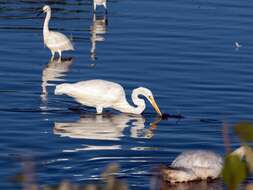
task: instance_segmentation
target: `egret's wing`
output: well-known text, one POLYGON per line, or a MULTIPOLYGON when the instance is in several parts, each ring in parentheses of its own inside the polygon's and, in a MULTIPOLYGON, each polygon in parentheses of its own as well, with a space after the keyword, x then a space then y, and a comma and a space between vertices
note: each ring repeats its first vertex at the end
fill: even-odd
POLYGON ((74 50, 74 48, 70 40, 63 34, 59 32, 56 32, 50 31, 50 33, 47 40, 47 45, 50 47, 59 48, 63 50, 74 50))
POLYGON ((122 98, 126 98, 125 97, 124 89, 119 85, 115 83, 105 81, 101 80, 91 80, 89 81, 84 81, 74 84, 74 87, 76 96, 75 98, 94 100, 94 104, 99 102, 101 104, 113 103, 116 102, 122 98))

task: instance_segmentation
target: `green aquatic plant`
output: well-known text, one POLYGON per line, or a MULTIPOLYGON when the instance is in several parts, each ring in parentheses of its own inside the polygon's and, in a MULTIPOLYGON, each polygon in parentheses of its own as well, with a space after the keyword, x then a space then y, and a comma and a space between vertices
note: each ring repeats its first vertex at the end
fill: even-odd
POLYGON ((58 184, 49 186, 50 185, 45 185, 43 186, 36 184, 32 178, 34 177, 33 166, 31 162, 24 162, 23 165, 24 165, 24 169, 22 173, 19 173, 15 176, 11 178, 12 182, 18 183, 22 184, 23 188, 23 190, 128 190, 128 186, 127 183, 122 180, 117 178, 115 174, 119 172, 119 165, 115 163, 109 164, 101 175, 101 181, 95 184, 77 185, 70 182, 66 180, 64 180, 58 184), (26 169, 29 168, 29 170, 26 169))
POLYGON ((236 190, 238 186, 246 177, 247 176, 246 171, 246 166, 244 162, 242 162, 238 155, 227 155, 224 160, 224 167, 222 173, 223 179, 225 184, 228 186, 229 190, 236 190))
MULTIPOLYGON (((236 124, 234 128, 236 134, 239 138, 241 143, 244 148, 244 153, 243 158, 236 155, 227 154, 224 159, 224 166, 222 172, 222 177, 224 182, 227 186, 229 190, 236 190, 245 179, 249 176, 252 171, 253 173, 253 151, 251 147, 249 145, 253 140, 253 126, 251 123, 247 122, 243 122, 236 124)), ((249 185, 245 188, 248 190, 248 189, 253 187, 249 185)))
POLYGON ((244 143, 248 143, 253 142, 253 124, 249 122, 242 122, 235 125, 235 132, 238 137, 239 137, 241 142, 244 143))

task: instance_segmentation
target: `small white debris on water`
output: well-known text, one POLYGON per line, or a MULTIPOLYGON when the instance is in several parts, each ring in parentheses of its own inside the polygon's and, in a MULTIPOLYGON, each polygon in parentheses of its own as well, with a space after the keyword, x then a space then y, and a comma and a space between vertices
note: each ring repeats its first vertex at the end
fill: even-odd
POLYGON ((241 43, 240 45, 239 42, 235 42, 235 47, 238 48, 242 47, 241 43))

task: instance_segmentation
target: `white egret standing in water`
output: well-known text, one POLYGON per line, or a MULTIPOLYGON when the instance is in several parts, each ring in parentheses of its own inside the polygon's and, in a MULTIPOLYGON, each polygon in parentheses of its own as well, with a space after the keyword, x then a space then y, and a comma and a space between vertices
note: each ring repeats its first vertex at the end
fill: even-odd
POLYGON ((43 31, 44 44, 49 48, 52 54, 52 59, 54 58, 55 52, 59 52, 59 56, 61 59, 62 51, 74 50, 74 48, 70 40, 63 34, 59 32, 51 31, 49 29, 49 23, 51 16, 51 9, 49 5, 45 5, 42 9, 42 12, 46 13, 46 17, 44 22, 43 31))
MULTIPOLYGON (((178 156, 176 158, 169 167, 170 168, 163 169, 163 179, 171 183, 185 182, 197 180, 201 180, 214 179, 218 178, 222 170, 223 166, 223 157, 211 151, 203 150, 194 150, 190 151, 186 151, 182 153, 178 156)), ((237 155, 241 158, 244 156, 246 151, 246 147, 241 146, 231 153, 233 155, 237 155)))
POLYGON ((140 114, 143 112, 146 106, 144 100, 138 97, 141 95, 145 97, 149 100, 151 104, 159 115, 162 116, 162 114, 159 108, 156 103, 152 93, 149 89, 142 87, 137 88, 133 90, 132 97, 133 103, 137 106, 131 106, 127 101, 124 88, 119 84, 113 82, 102 80, 86 80, 88 81, 83 81, 72 84, 66 83, 61 84, 56 86, 55 91, 55 95, 60 95, 64 94, 74 98, 78 102, 84 105, 96 108, 97 114, 101 114, 104 108, 112 108, 125 113, 140 114))

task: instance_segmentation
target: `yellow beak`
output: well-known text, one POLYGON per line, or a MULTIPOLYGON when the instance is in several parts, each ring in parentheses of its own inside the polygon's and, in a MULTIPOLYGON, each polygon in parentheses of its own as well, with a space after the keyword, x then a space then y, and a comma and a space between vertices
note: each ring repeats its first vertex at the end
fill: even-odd
POLYGON ((150 102, 153 107, 157 113, 161 116, 162 116, 162 114, 155 100, 151 95, 149 98, 149 100, 150 102))

